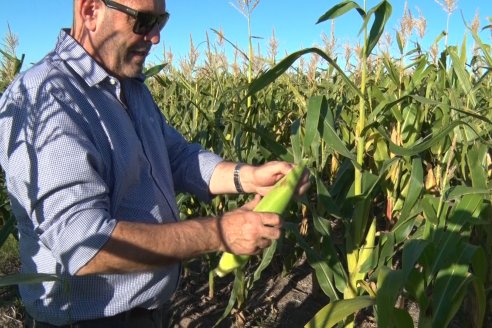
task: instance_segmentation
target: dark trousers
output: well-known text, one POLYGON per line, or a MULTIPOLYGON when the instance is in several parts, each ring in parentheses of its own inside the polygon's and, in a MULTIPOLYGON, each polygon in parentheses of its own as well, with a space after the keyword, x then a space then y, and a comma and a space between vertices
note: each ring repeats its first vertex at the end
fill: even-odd
MULTIPOLYGON (((165 306, 159 309, 150 310, 141 308, 137 308, 109 317, 91 320, 79 321, 72 324, 61 326, 61 328, 148 328, 170 328, 171 314, 169 306, 165 306)), ((60 328, 60 326, 56 326, 51 324, 38 321, 35 320, 26 313, 26 317, 24 321, 24 328, 60 328)))

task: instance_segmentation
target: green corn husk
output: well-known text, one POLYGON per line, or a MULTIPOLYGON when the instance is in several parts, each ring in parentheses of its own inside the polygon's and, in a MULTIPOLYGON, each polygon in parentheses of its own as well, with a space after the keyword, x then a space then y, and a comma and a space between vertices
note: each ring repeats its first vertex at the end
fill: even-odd
MULTIPOLYGON (((258 212, 266 212, 275 213, 281 215, 287 207, 295 191, 305 168, 305 162, 294 167, 289 173, 276 183, 269 193, 262 198, 253 211, 258 212)), ((236 269, 243 267, 250 257, 249 255, 236 255, 228 252, 224 252, 215 271, 216 276, 223 277, 236 269)))

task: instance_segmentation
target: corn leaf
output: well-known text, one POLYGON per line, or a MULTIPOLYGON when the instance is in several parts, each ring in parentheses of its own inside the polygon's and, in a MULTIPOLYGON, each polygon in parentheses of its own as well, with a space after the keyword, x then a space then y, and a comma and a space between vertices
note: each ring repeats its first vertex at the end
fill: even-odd
POLYGON ((323 182, 317 174, 316 176, 317 198, 317 202, 318 206, 322 207, 324 213, 328 215, 332 216, 336 218, 342 218, 342 214, 338 205, 335 201, 323 182))
POLYGON ((262 255, 261 261, 254 273, 253 278, 252 284, 260 279, 262 273, 270 264, 277 248, 278 243, 277 240, 273 240, 271 245, 265 249, 263 250, 262 255))
POLYGON ((474 195, 472 194, 485 196, 490 195, 491 191, 491 190, 486 187, 484 188, 480 188, 470 187, 463 185, 456 185, 458 186, 453 186, 446 190, 445 195, 445 199, 448 201, 453 201, 458 200, 462 198, 462 196, 469 195, 474 195))
POLYGON ((365 98, 357 87, 347 75, 344 70, 339 67, 335 60, 318 48, 306 48, 293 53, 284 58, 276 65, 268 70, 252 81, 248 88, 248 91, 244 99, 246 99, 273 82, 286 71, 288 70, 295 61, 304 55, 309 53, 313 53, 317 54, 331 65, 339 72, 341 77, 350 89, 363 99, 365 98))
POLYGON ((454 128, 460 125, 470 125, 463 121, 458 120, 452 122, 444 128, 438 132, 431 138, 425 141, 420 142, 410 147, 406 148, 398 146, 391 141, 391 139, 383 129, 380 127, 376 128, 385 138, 388 142, 390 151, 397 155, 404 156, 412 156, 417 155, 433 146, 448 135, 454 128))
POLYGON ((474 214, 483 202, 483 196, 472 194, 470 195, 465 195, 457 204, 450 215, 445 229, 438 229, 435 233, 433 241, 436 245, 436 251, 431 268, 431 274, 434 275, 444 268, 448 267, 452 263, 456 263, 456 252, 458 252, 461 247, 460 232, 464 227, 465 224, 471 220, 474 214))
POLYGON ((299 233, 297 226, 289 222, 284 224, 285 229, 294 235, 301 248, 305 251, 307 259, 309 263, 315 270, 316 277, 321 288, 325 294, 329 297, 331 301, 337 300, 341 299, 339 298, 337 289, 334 283, 334 275, 327 262, 323 259, 315 252, 314 252, 310 246, 299 233))
POLYGON ((249 56, 233 42, 224 36, 224 33, 212 28, 210 29, 220 38, 224 40, 228 43, 240 54, 241 54, 244 59, 248 62, 250 61, 249 56))
POLYGON ((399 220, 406 220, 409 216, 410 212, 415 206, 423 190, 424 184, 423 180, 424 178, 423 167, 421 158, 415 156, 412 160, 412 169, 411 173, 410 178, 407 183, 409 187, 406 195, 404 195, 405 199, 403 207, 401 211, 399 220))
POLYGON ((368 57, 371 53, 373 49, 376 45, 384 31, 385 26, 392 12, 392 7, 390 3, 385 0, 383 0, 376 6, 371 9, 364 18, 364 23, 362 29, 364 29, 373 14, 375 16, 373 24, 370 30, 369 37, 364 41, 366 42, 365 49, 365 56, 368 57))
POLYGON ((156 75, 166 66, 167 66, 167 63, 163 63, 163 64, 156 65, 148 69, 144 72, 145 77, 148 78, 152 77, 156 75))
POLYGON ((471 324, 476 327, 484 327, 484 322, 486 314, 486 307, 487 303, 486 292, 484 286, 483 280, 478 279, 474 276, 470 277, 473 287, 474 291, 474 295, 476 307, 471 309, 473 322, 471 324))
POLYGON ((231 312, 235 304, 238 299, 242 299, 244 300, 243 290, 244 282, 244 275, 241 270, 237 270, 239 271, 235 274, 235 280, 234 278, 233 286, 229 300, 227 306, 224 311, 222 315, 217 321, 213 327, 218 327, 218 326, 231 312))
POLYGON ((430 243, 426 240, 421 240, 413 239, 404 244, 402 259, 402 270, 391 270, 384 266, 379 272, 377 282, 378 280, 378 291, 376 299, 376 303, 378 310, 378 326, 383 327, 392 327, 395 321, 394 314, 394 309, 397 298, 403 288, 419 259, 430 243))
POLYGON ((300 121, 301 120, 297 119, 295 120, 294 120, 291 126, 291 134, 290 138, 291 142, 291 150, 293 155, 293 159, 294 163, 300 163, 303 157, 303 148, 301 144, 300 125, 300 121))
POLYGON ((354 154, 347 149, 344 143, 340 137, 335 130, 335 127, 330 124, 326 119, 323 123, 323 128, 321 134, 323 139, 327 145, 329 147, 343 156, 349 158, 352 162, 354 166, 360 168, 360 166, 357 162, 355 154, 354 154))
POLYGON ((327 305, 320 310, 305 326, 305 328, 323 328, 332 327, 346 318, 350 315, 364 308, 375 304, 375 300, 368 296, 358 296, 352 299, 346 299, 332 302, 327 305))
POLYGON ((439 199, 435 197, 428 195, 424 195, 420 203, 425 219, 432 223, 433 225, 437 226, 439 222, 437 216, 437 210, 439 202, 439 199))
POLYGON ((327 20, 334 19, 340 16, 353 9, 356 9, 360 16, 363 18, 365 17, 365 12, 356 2, 352 1, 345 1, 337 4, 330 9, 321 16, 316 23, 317 24, 323 22, 327 20))
POLYGON ((9 236, 9 235, 15 231, 15 227, 16 221, 13 215, 8 215, 6 219, 4 221, 2 227, 1 225, 0 234, 0 246, 3 245, 9 236))
POLYGON ((483 189, 487 189, 487 179, 488 181, 486 162, 486 158, 488 151, 488 147, 484 144, 475 144, 468 152, 466 156, 468 165, 470 172, 470 176, 473 186, 477 188, 483 189))
POLYGON ((408 312, 406 310, 402 309, 394 308, 393 311, 393 315, 395 319, 394 324, 399 328, 414 328, 414 323, 412 318, 408 312))
POLYGON ((434 289, 432 295, 433 312, 432 321, 434 327, 441 326, 447 327, 459 309, 463 299, 467 291, 467 288, 471 281, 472 276, 469 272, 469 263, 471 263, 473 256, 476 251, 477 247, 469 244, 465 244, 457 248, 453 253, 454 261, 450 266, 442 269, 437 275, 434 289))
POLYGON ((352 186, 348 194, 354 196, 352 223, 352 229, 351 236, 353 239, 353 246, 360 248, 364 241, 364 234, 366 230, 373 197, 372 193, 381 185, 379 183, 380 179, 375 175, 365 171, 362 175, 362 189, 363 196, 361 197, 355 194, 355 182, 352 186))
POLYGON ((315 137, 318 133, 318 127, 320 118, 320 114, 322 106, 326 106, 326 98, 323 96, 314 96, 309 98, 305 127, 304 148, 309 149, 315 137))
POLYGON ((460 83, 462 89, 465 95, 470 101, 474 109, 477 104, 477 100, 474 93, 473 87, 471 83, 469 73, 465 69, 466 64, 458 55, 455 47, 447 48, 452 61, 452 67, 457 76, 460 83))
POLYGON ((272 134, 263 127, 258 125, 256 129, 251 129, 245 126, 244 125, 244 130, 256 133, 260 138, 262 143, 264 143, 267 150, 276 158, 282 159, 282 160, 290 162, 294 162, 294 158, 292 153, 286 147, 281 144, 277 142, 272 138, 272 134))
MULTIPOLYGON (((492 67, 492 57, 489 52, 491 51, 486 49, 488 48, 487 47, 482 41, 475 30, 473 29, 465 23, 468 29, 470 30, 473 37, 475 41, 478 45, 481 50, 482 50, 482 54, 483 54, 489 68, 492 67)), ((484 29, 489 27, 491 25, 484 27, 484 29)))
POLYGON ((63 281, 60 277, 54 274, 48 274, 38 273, 34 274, 24 273, 17 273, 9 275, 0 276, 0 287, 11 286, 9 285, 28 284, 36 284, 49 281, 63 281))

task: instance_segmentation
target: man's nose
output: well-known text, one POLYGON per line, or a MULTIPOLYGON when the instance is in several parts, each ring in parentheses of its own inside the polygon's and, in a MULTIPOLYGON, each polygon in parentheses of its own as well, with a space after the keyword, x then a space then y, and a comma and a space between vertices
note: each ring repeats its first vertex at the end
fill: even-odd
POLYGON ((150 41, 153 44, 158 44, 160 41, 160 30, 156 24, 152 30, 145 35, 145 39, 146 41, 150 41))

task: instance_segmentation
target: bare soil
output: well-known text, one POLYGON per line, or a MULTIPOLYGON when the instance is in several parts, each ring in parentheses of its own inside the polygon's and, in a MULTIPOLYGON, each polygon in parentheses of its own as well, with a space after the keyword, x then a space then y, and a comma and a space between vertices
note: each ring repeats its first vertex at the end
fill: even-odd
MULTIPOLYGON (((244 308, 241 312, 235 311, 233 315, 223 320, 217 327, 302 327, 330 300, 323 293, 316 288, 311 269, 307 264, 303 263, 284 276, 275 267, 265 270, 261 280, 256 283, 251 291, 244 308)), ((215 277, 215 286, 216 292, 213 298, 208 297, 208 270, 201 269, 199 263, 193 263, 188 269, 181 283, 181 287, 174 297, 173 303, 174 307, 173 328, 190 327, 196 328, 203 327, 213 327, 222 315, 228 303, 232 288, 233 275, 222 278, 215 277)))
MULTIPOLYGON (((230 327, 287 327, 291 328, 302 327, 310 321, 321 308, 328 304, 329 299, 318 286, 312 269, 304 258, 287 273, 282 274, 282 259, 278 258, 263 272, 261 279, 254 286, 250 292, 243 310, 227 317, 217 327, 221 328, 230 327)), ((234 278, 232 274, 224 278, 215 278, 215 294, 213 298, 208 297, 208 268, 204 268, 202 262, 198 261, 190 264, 181 282, 181 287, 174 297, 173 302, 174 307, 173 328, 206 328, 213 327, 224 312, 228 304, 234 278)), ((376 327, 372 313, 368 311, 361 311, 356 318, 356 327, 365 328, 372 328, 376 327)))
MULTIPOLYGON (((282 275, 280 266, 273 265, 264 272, 260 281, 256 282, 248 297, 245 307, 241 312, 235 310, 233 315, 223 320, 217 327, 302 327, 330 300, 320 290, 312 286, 317 286, 313 279, 312 271, 308 264, 302 263, 295 267, 287 274, 282 275)), ((234 278, 232 274, 223 278, 215 277, 215 286, 216 292, 213 298, 209 298, 208 277, 209 269, 201 258, 187 264, 179 289, 173 297, 173 328, 212 328, 223 314, 228 303, 234 278)), ((14 287, 0 289, 0 328, 22 328, 23 309, 14 287)))
MULTIPOLYGON (((9 286, 11 287, 0 288, 0 327, 5 328, 21 328, 22 326, 23 311, 21 303, 19 299, 16 286, 9 286)), ((11 274, 19 271, 20 263, 17 256, 10 257, 2 257, 0 265, 0 274, 11 274)))
MULTIPOLYGON (((304 259, 286 274, 282 274, 281 260, 277 259, 264 271, 262 276, 249 293, 245 306, 241 311, 234 310, 232 314, 215 326, 219 328, 282 327, 290 328, 303 327, 324 306, 330 302, 328 298, 319 288, 314 277, 313 271, 304 259)), ((215 277, 215 294, 211 299, 209 295, 208 276, 209 269, 203 259, 197 259, 187 264, 182 278, 180 287, 174 296, 172 302, 173 319, 172 328, 210 328, 214 326, 222 315, 228 304, 234 278, 232 274, 224 278, 215 277)), ((22 304, 19 300, 15 287, 0 288, 0 328, 21 328, 23 316, 22 304)), ((357 314, 355 326, 359 328, 377 328, 371 309, 365 309, 357 314)), ((404 305, 414 320, 414 326, 417 327, 418 307, 413 302, 404 305)), ((463 327, 463 319, 466 315, 466 310, 461 310, 457 316, 461 320, 455 320, 450 324, 451 328, 463 327)), ((492 328, 492 311, 489 311, 483 327, 492 328)))
POLYGON ((15 288, 4 288, 0 290, 0 327, 5 328, 21 328, 22 326, 23 311, 20 302, 17 297, 17 294, 15 288))

